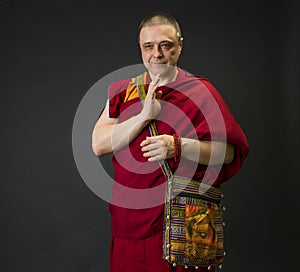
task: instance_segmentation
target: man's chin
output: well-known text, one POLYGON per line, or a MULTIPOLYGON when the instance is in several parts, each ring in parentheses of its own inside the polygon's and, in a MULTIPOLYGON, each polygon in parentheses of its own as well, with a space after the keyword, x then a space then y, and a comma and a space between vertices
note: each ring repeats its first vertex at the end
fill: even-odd
POLYGON ((169 72, 171 67, 169 65, 165 64, 149 64, 148 67, 149 71, 153 74, 155 75, 158 74, 162 75, 169 72))

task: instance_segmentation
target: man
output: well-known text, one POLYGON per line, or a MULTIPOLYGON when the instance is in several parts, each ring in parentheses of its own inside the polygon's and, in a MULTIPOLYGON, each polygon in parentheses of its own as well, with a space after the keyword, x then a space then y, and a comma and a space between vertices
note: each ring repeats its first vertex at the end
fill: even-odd
POLYGON ((155 11, 143 19, 139 29, 139 43, 143 62, 147 70, 143 76, 146 95, 142 104, 137 82, 129 78, 110 84, 107 104, 94 128, 92 136, 92 148, 97 157, 114 151, 113 162, 115 170, 115 181, 112 200, 110 204, 112 236, 111 251, 111 272, 160 271, 207 271, 208 267, 201 267, 197 270, 191 267, 187 269, 182 266, 174 266, 162 258, 163 252, 164 190, 154 190, 165 183, 166 178, 159 165, 164 160, 168 161, 171 171, 183 176, 202 181, 217 187, 237 173, 249 151, 246 139, 242 130, 218 92, 206 78, 195 77, 179 68, 177 64, 183 47, 183 39, 178 23, 170 14, 155 11), (150 120, 155 120, 159 135, 152 135, 149 130, 150 120))

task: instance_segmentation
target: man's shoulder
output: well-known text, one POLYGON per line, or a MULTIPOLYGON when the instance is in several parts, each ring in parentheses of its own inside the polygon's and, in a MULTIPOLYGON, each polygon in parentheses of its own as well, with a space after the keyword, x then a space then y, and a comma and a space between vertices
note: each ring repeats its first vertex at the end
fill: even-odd
POLYGON ((190 72, 181 68, 182 69, 180 69, 184 77, 190 79, 196 79, 202 81, 210 82, 208 78, 202 75, 198 74, 193 74, 190 72))
POLYGON ((130 85, 128 84, 132 82, 132 78, 124 78, 126 79, 121 79, 117 81, 112 82, 110 85, 110 89, 123 89, 128 87, 126 86, 130 85))
POLYGON ((110 83, 109 88, 109 94, 111 97, 117 95, 125 95, 127 88, 134 84, 133 78, 124 78, 110 83))
POLYGON ((183 79, 187 84, 188 82, 188 86, 193 86, 197 88, 191 88, 190 92, 197 92, 201 91, 202 93, 203 94, 208 93, 206 94, 211 93, 214 95, 218 95, 218 91, 217 89, 208 77, 205 76, 201 74, 193 74, 187 71, 183 70, 182 72, 184 76, 183 79), (202 92, 205 88, 206 92, 202 92), (192 83, 193 84, 189 84, 190 83, 192 83))

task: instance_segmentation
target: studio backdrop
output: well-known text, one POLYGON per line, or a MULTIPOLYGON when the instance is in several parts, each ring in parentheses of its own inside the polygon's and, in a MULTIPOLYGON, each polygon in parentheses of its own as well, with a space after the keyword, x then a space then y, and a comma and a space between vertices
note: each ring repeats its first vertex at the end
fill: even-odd
MULTIPOLYGON (((119 2, 55 0, 0 0, 1 120, 1 193, 0 272, 109 272, 110 219, 107 200, 97 194, 87 185, 76 163, 72 142, 74 121, 80 105, 90 90, 102 92, 98 97, 106 97, 105 79, 111 73, 132 65, 142 64, 137 39, 137 29, 140 21, 149 11, 160 10, 170 12, 179 22, 183 31, 184 43, 179 66, 193 74, 207 77, 220 92, 246 134, 250 148, 250 152, 241 171, 223 186, 226 214, 225 241, 227 254, 223 268, 224 272, 238 272, 293 271, 297 269, 299 236, 297 232, 300 228, 297 218, 299 206, 299 105, 299 1, 223 1, 127 1, 119 2)), ((94 117, 86 122, 95 122, 103 109, 103 99, 92 103, 95 107, 85 113, 94 117)), ((112 175, 111 155, 97 159, 108 175, 112 175)))

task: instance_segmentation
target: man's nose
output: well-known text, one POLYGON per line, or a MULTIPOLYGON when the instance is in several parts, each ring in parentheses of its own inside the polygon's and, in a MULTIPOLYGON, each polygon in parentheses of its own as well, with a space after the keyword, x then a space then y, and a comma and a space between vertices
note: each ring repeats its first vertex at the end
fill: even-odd
POLYGON ((159 45, 155 45, 153 49, 153 56, 157 58, 161 57, 162 55, 161 49, 159 45))

